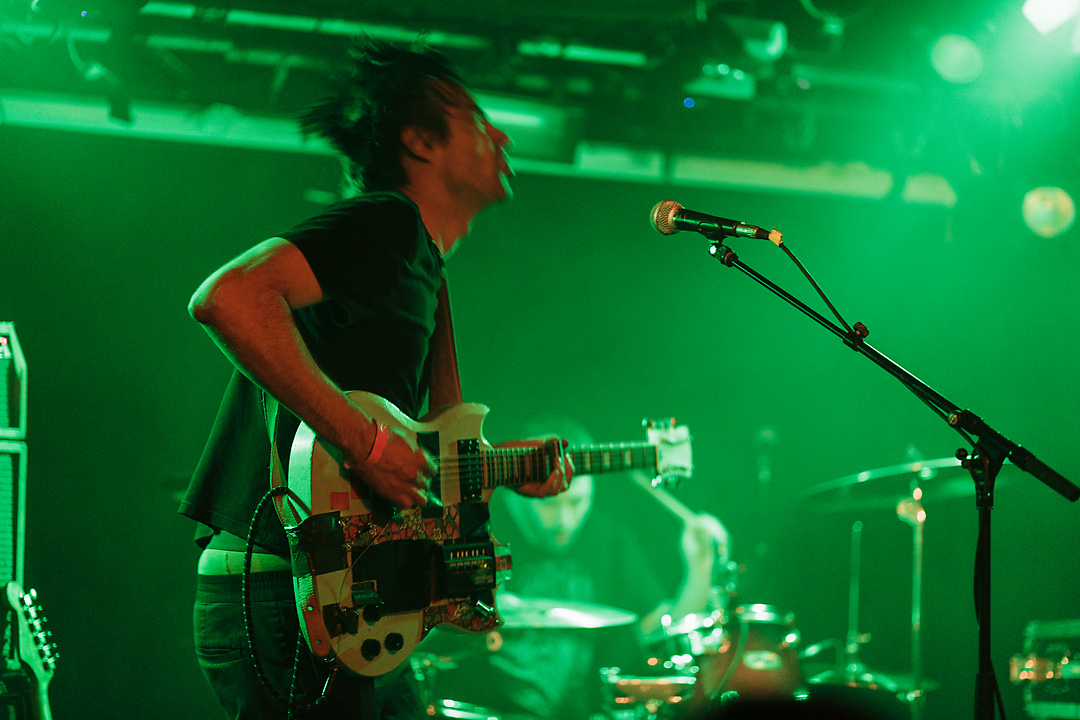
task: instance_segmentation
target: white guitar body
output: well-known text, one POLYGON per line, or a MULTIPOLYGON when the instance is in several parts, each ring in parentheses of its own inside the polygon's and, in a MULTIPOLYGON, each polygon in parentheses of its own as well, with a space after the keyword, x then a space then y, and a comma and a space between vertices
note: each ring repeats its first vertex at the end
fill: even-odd
MULTIPOLYGON (((293 543, 294 586, 301 623, 314 654, 333 658, 360 675, 382 675, 403 662, 435 624, 448 623, 463 630, 480 633, 496 628, 502 621, 494 614, 493 589, 510 570, 509 555, 486 534, 480 540, 461 537, 461 465, 446 460, 459 455, 459 440, 474 439, 470 455, 491 447, 482 439, 482 422, 489 409, 479 404, 460 404, 426 417, 423 422, 413 421, 384 399, 367 393, 349 393, 373 419, 407 432, 439 460, 438 480, 443 507, 407 511, 390 516, 379 513, 371 497, 357 494, 364 485, 352 482, 340 462, 340 454, 319 441, 305 424, 298 429, 290 454, 287 510, 295 520, 291 532, 300 532, 305 525, 326 525, 317 534, 336 536, 341 543, 322 557, 296 557, 299 543, 293 543), (437 546, 452 547, 456 542, 466 557, 455 558, 455 571, 488 576, 473 588, 479 597, 448 596, 433 585, 446 576, 436 577, 429 566, 412 568, 413 576, 427 579, 429 588, 412 587, 413 605, 423 602, 423 607, 395 608, 383 586, 410 572, 406 567, 386 567, 380 573, 359 565, 383 543, 428 545, 372 563, 376 566, 401 560, 430 560, 437 546), (340 562, 326 563, 325 555, 340 555, 340 562), (475 604, 490 599, 482 609, 475 604)), ((468 504, 487 503, 494 488, 485 488, 468 504)), ((483 528, 486 532, 486 506, 472 509, 483 516, 483 528)))
MULTIPOLYGON (((487 633, 502 624, 495 607, 495 588, 511 574, 509 547, 496 542, 490 533, 487 504, 495 487, 543 481, 551 473, 552 461, 541 448, 492 448, 482 437, 482 422, 489 408, 478 404, 454 405, 414 422, 386 400, 366 392, 351 392, 350 397, 372 418, 408 435, 435 458, 439 471, 432 481, 432 500, 423 508, 395 512, 343 469, 339 451, 321 442, 305 424, 298 429, 290 453, 287 494, 275 498, 278 512, 290 541, 295 594, 300 623, 313 653, 360 675, 378 676, 400 665, 434 626, 444 623, 472 633, 487 633)), ((657 474, 665 472, 661 454, 665 449, 677 464, 675 474, 690 475, 689 433, 683 426, 656 443, 606 445, 567 450, 580 472, 598 473, 645 467, 657 474)))

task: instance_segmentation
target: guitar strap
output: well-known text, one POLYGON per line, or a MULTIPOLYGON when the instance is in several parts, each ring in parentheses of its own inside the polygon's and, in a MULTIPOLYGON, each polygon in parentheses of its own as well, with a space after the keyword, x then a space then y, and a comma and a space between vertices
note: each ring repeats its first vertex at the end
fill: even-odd
POLYGON ((451 311, 446 278, 444 277, 438 293, 438 306, 436 312, 436 325, 429 347, 428 377, 429 381, 429 411, 437 409, 446 405, 463 403, 463 399, 457 362, 456 347, 453 334, 451 311))
MULTIPOLYGON (((429 411, 448 405, 462 403, 462 395, 452 323, 452 318, 446 278, 444 277, 437 294, 436 323, 429 345, 429 355, 426 368, 429 382, 429 411)), ((284 477, 276 442, 276 424, 279 404, 277 400, 263 391, 263 412, 271 444, 271 488, 282 486, 284 477)), ((299 523, 300 519, 288 504, 287 496, 275 496, 274 501, 279 517, 285 527, 293 527, 299 523)))

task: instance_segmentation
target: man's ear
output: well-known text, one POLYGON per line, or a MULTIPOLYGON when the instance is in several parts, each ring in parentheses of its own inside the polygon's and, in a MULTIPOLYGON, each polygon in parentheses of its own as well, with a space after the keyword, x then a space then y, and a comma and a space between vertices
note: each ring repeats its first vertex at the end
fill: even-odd
POLYGON ((435 146, 435 138, 431 132, 415 125, 406 125, 401 132, 401 140, 407 154, 414 159, 427 163, 429 157, 435 146))

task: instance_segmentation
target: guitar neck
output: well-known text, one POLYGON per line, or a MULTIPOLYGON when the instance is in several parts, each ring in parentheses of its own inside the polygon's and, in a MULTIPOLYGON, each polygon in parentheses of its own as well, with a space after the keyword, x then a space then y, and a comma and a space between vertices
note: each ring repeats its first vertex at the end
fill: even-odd
POLYGON ((54 672, 56 659, 55 645, 45 642, 49 634, 45 626, 45 618, 36 602, 36 593, 32 590, 25 594, 19 583, 12 581, 7 584, 6 593, 8 604, 13 616, 17 621, 17 643, 19 658, 28 670, 31 690, 29 700, 31 720, 52 720, 48 697, 48 685, 54 672))
MULTIPOLYGON (((564 452, 572 461, 576 474, 588 475, 639 469, 655 472, 658 466, 658 449, 653 443, 635 443, 596 444, 569 448, 564 452)), ((554 468, 554 458, 542 448, 495 448, 484 453, 482 463, 485 488, 518 485, 546 480, 554 468)))
POLYGON ((37 693, 31 699, 31 712, 32 716, 31 720, 52 720, 51 710, 49 703, 47 681, 38 685, 37 693))

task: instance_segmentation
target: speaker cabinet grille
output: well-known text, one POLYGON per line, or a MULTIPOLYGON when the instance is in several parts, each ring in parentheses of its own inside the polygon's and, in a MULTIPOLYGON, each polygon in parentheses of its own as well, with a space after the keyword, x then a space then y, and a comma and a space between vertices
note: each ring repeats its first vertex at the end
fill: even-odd
POLYGON ((23 584, 25 504, 26 468, 26 444, 22 442, 0 441, 0 586, 12 581, 23 584))
POLYGON ((26 365, 12 322, 0 322, 0 438, 24 439, 26 431, 26 402, 27 394, 26 365))

